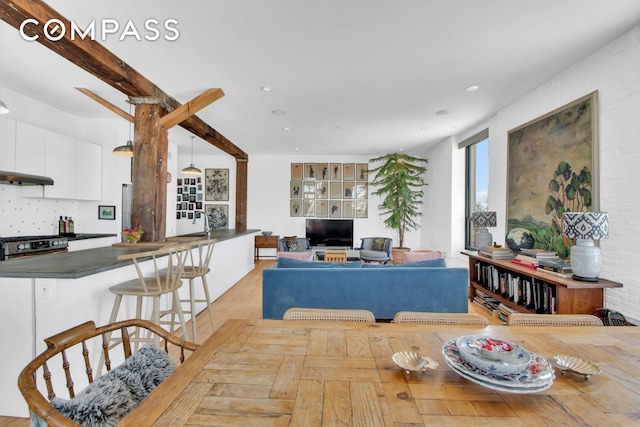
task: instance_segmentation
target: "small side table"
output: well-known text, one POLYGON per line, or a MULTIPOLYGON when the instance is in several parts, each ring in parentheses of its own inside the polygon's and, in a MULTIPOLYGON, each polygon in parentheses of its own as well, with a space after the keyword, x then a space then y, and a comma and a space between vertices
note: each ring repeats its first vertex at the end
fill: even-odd
MULTIPOLYGON (((272 236, 255 235, 255 260, 259 260, 259 249, 267 249, 265 248, 272 249, 278 249, 278 244, 279 236, 270 235, 272 236)), ((272 256, 273 259, 277 256, 272 256)))

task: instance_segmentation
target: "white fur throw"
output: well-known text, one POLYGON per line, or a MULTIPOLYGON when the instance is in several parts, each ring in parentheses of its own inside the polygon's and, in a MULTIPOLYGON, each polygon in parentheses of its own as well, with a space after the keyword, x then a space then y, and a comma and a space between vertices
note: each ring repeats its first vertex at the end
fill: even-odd
MULTIPOLYGON (((136 352, 121 365, 96 380, 70 400, 63 399, 56 397, 51 401, 51 405, 66 417, 76 422, 89 427, 110 427, 116 424, 132 409, 171 373, 175 370, 176 366, 165 351, 151 344, 147 344, 136 352)), ((31 420, 31 427, 45 427, 46 423, 32 413, 31 420)))

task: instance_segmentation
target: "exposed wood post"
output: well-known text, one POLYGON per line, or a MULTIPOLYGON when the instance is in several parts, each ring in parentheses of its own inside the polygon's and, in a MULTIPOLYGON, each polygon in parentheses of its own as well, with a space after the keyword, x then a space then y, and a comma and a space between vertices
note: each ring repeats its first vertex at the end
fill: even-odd
POLYGON ((133 98, 131 103, 136 104, 135 111, 134 134, 134 151, 132 173, 132 227, 140 226, 145 232, 142 236, 142 241, 153 242, 164 241, 166 232, 167 168, 168 146, 168 132, 158 124, 163 112, 162 106, 155 104, 141 104, 133 98))
POLYGON ((236 159, 236 222, 235 226, 236 230, 246 230, 247 226, 247 205, 248 169, 248 159, 236 159))

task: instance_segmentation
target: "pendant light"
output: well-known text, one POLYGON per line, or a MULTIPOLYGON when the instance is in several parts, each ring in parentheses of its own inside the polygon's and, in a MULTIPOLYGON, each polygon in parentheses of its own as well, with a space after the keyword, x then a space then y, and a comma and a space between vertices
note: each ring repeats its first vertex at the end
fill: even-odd
POLYGON ((194 174, 192 175, 200 174, 203 172, 202 171, 194 166, 193 159, 193 150, 194 136, 191 136, 191 163, 189 167, 184 168, 181 172, 185 174, 194 174))
POLYGON ((6 104, 1 100, 0 101, 0 114, 8 114, 10 111, 6 104))
MULTIPOLYGON (((113 149, 112 153, 116 155, 127 157, 133 157, 133 149, 132 134, 131 132, 132 124, 130 120, 129 125, 129 139, 125 145, 119 146, 113 149)), ((129 114, 131 117, 131 103, 129 103, 129 114)))

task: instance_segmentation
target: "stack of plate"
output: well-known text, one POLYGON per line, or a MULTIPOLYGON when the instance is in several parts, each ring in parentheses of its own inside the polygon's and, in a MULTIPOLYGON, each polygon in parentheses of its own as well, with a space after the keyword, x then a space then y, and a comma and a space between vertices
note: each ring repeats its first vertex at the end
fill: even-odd
POLYGON ((478 343, 488 339, 488 337, 480 336, 463 336, 456 340, 452 340, 444 344, 442 352, 446 364, 461 376, 473 382, 496 391, 516 393, 534 393, 548 389, 552 385, 555 375, 552 365, 543 358, 514 343, 494 338, 493 341, 501 341, 506 343, 512 348, 507 354, 503 354, 497 360, 479 349, 478 343))

